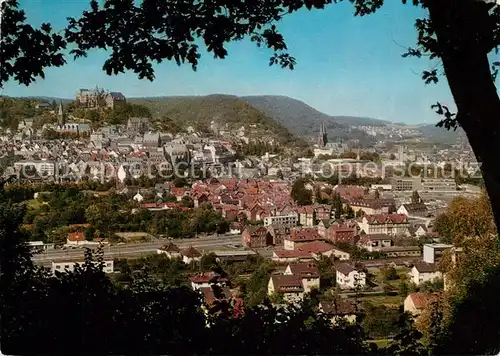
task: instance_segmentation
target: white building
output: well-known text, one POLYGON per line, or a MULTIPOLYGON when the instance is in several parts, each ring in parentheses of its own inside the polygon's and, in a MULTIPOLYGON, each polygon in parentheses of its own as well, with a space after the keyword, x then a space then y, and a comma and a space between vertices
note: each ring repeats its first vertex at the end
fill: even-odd
POLYGON ((385 234, 393 236, 401 235, 402 236, 409 236, 409 224, 407 216, 402 214, 381 214, 377 215, 367 215, 362 218, 361 222, 358 223, 360 230, 364 231, 367 234, 385 234))
POLYGON ((431 264, 435 263, 438 258, 447 250, 453 248, 453 245, 449 244, 435 243, 433 244, 425 244, 423 247, 423 261, 431 264))
POLYGON ((133 197, 133 201, 134 200, 140 203, 141 202, 145 199, 144 198, 140 193, 138 193, 133 197))
POLYGON ((212 272, 206 273, 201 273, 191 277, 190 276, 191 286, 193 290, 199 290, 203 288, 209 288, 214 284, 220 287, 225 287, 228 281, 227 278, 222 278, 219 274, 212 272))
POLYGON ((196 262, 201 260, 202 255, 198 250, 191 246, 186 249, 180 251, 180 256, 181 256, 184 263, 189 264, 193 262, 196 262))
POLYGON ((169 259, 181 257, 180 253, 180 249, 175 244, 171 243, 167 243, 167 244, 157 249, 157 254, 166 254, 169 259))
POLYGON ((14 167, 17 172, 22 172, 25 177, 28 177, 34 173, 33 170, 37 173, 42 176, 53 176, 55 172, 55 162, 46 160, 23 160, 14 163, 14 167))
POLYGON ((266 217, 263 219, 264 223, 264 226, 277 225, 288 227, 293 227, 297 226, 298 221, 298 217, 297 214, 292 214, 288 215, 284 215, 270 216, 266 217))
POLYGON ((366 275, 363 271, 358 271, 353 265, 346 263, 342 263, 337 265, 336 266, 336 282, 338 286, 342 289, 347 289, 364 288, 366 285, 366 275))
MULTIPOLYGON (((64 260, 60 261, 52 261, 51 271, 54 273, 57 271, 60 272, 66 272, 64 271, 73 272, 75 269, 76 265, 82 266, 85 262, 82 260, 64 260)), ((113 259, 105 259, 103 262, 103 271, 106 273, 114 273, 114 263, 113 259)), ((97 261, 94 263, 98 263, 97 261)))
POLYGON ((442 273, 438 269, 436 264, 423 262, 417 262, 413 267, 410 273, 410 277, 412 282, 417 286, 423 283, 431 281, 435 281, 443 278, 442 273))

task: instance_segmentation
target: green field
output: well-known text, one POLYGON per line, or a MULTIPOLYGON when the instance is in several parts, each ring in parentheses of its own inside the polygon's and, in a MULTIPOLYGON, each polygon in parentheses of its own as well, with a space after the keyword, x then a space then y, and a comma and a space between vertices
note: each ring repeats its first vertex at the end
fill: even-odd
POLYGON ((398 307, 400 306, 402 302, 402 298, 399 296, 391 296, 383 295, 381 296, 365 296, 360 298, 361 301, 365 301, 375 306, 380 306, 384 305, 390 307, 398 307))
POLYGON ((373 275, 372 281, 376 284, 379 285, 383 285, 384 282, 392 288, 392 289, 397 290, 402 280, 408 280, 408 274, 410 270, 411 269, 403 267, 399 267, 395 269, 397 273, 399 278, 395 280, 384 281, 383 275, 382 273, 382 269, 378 268, 373 268, 369 269, 369 273, 373 275))
POLYGON ((379 349, 382 348, 386 348, 392 340, 393 339, 379 339, 375 340, 371 340, 367 342, 376 344, 379 349))

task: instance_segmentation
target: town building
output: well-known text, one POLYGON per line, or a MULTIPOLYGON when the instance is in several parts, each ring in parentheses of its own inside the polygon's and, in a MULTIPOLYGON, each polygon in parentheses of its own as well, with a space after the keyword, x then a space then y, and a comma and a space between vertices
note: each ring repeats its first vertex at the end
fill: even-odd
POLYGON ((296 249, 301 244, 324 239, 320 236, 315 228, 296 228, 291 230, 290 236, 285 237, 284 242, 284 250, 292 250, 296 249))
POLYGON ((283 246, 285 237, 290 235, 290 228, 286 226, 273 224, 267 227, 268 233, 272 236, 273 240, 273 245, 276 246, 283 246))
POLYGON ((303 287, 305 293, 309 293, 314 288, 319 290, 320 286, 320 277, 318 268, 316 264, 311 262, 302 262, 300 263, 289 264, 285 270, 284 275, 291 275, 298 276, 301 280, 303 287))
POLYGON ((346 224, 334 224, 328 227, 325 238, 330 241, 334 243, 342 242, 343 243, 348 243, 352 245, 355 245, 359 239, 357 226, 354 224, 344 223, 346 224))
POLYGON ((273 251, 272 260, 275 262, 279 263, 283 263, 304 262, 313 261, 314 259, 310 252, 306 251, 298 250, 291 250, 277 249, 273 251))
POLYGON ((429 214, 429 210, 425 204, 423 203, 413 203, 409 204, 403 204, 398 208, 397 212, 398 214, 402 214, 411 217, 427 217, 429 214))
POLYGON ((96 109, 104 105, 104 99, 105 93, 103 89, 99 90, 96 86, 96 89, 80 89, 76 96, 76 100, 77 104, 80 108, 91 109, 96 109))
POLYGON ((421 256, 421 248, 418 246, 393 246, 389 247, 383 247, 379 250, 378 251, 383 253, 387 255, 387 257, 413 257, 417 258, 421 256))
POLYGON ((297 245, 296 250, 306 252, 310 254, 314 259, 320 259, 322 256, 327 257, 333 257, 340 260, 349 260, 350 256, 349 253, 343 251, 335 247, 330 244, 323 241, 314 241, 312 242, 304 243, 297 245))
POLYGON ((30 178, 35 172, 41 176, 54 176, 56 164, 55 161, 43 160, 22 160, 14 163, 14 168, 17 173, 25 177, 30 178))
POLYGON ((178 246, 172 243, 168 243, 163 246, 157 249, 157 254, 163 254, 167 255, 167 257, 171 259, 173 258, 177 258, 181 257, 180 252, 180 250, 178 246))
POLYGON ((436 263, 440 259, 444 252, 453 248, 453 244, 433 243, 431 244, 424 244, 423 249, 423 262, 424 262, 432 264, 436 263))
POLYGON ((391 183, 393 191, 416 191, 421 190, 422 187, 421 182, 421 178, 393 178, 391 183))
POLYGON ((451 179, 429 178, 424 178, 422 181, 422 190, 426 192, 457 192, 457 185, 455 179, 451 179))
POLYGON ((109 93, 105 95, 104 100, 107 108, 109 109, 113 109, 117 108, 126 104, 126 99, 124 95, 120 92, 109 92, 109 93))
POLYGON ((268 229, 262 226, 247 226, 244 230, 242 234, 242 242, 246 247, 253 248, 259 248, 274 245, 273 236, 269 233, 268 229))
POLYGON ((332 325, 336 326, 341 319, 349 323, 354 324, 356 321, 357 315, 358 313, 356 304, 352 301, 339 299, 340 300, 329 301, 331 300, 323 300, 319 302, 318 308, 319 312, 325 314, 331 318, 332 325))
POLYGON ((197 262, 201 261, 202 253, 198 251, 198 250, 191 246, 189 248, 181 250, 180 253, 182 259, 185 264, 189 264, 193 262, 197 262))
POLYGON ((311 205, 307 205, 309 206, 302 206, 297 208, 297 212, 299 216, 299 222, 301 226, 307 227, 311 227, 315 225, 315 211, 313 206, 311 205))
MULTIPOLYGON (((51 267, 51 271, 54 275, 56 272, 74 272, 76 265, 82 266, 85 264, 85 260, 59 260, 57 261, 52 261, 51 267)), ((106 273, 114 273, 114 259, 103 259, 103 271, 106 273)), ((99 263, 98 261, 94 261, 95 265, 99 263)))
POLYGON ((278 293, 283 295, 283 301, 290 303, 298 303, 302 301, 304 297, 304 289, 301 278, 295 275, 271 275, 268 285, 268 291, 267 289, 268 296, 272 296, 273 294, 278 293))
POLYGON ((388 214, 391 208, 395 204, 393 199, 376 199, 370 198, 372 199, 358 199, 346 200, 344 205, 349 205, 353 209, 355 213, 362 211, 365 215, 382 214, 388 214))
POLYGON ((410 273, 410 280, 417 286, 423 283, 431 281, 435 281, 443 278, 442 273, 438 270, 438 266, 434 263, 418 262, 413 267, 410 273))
POLYGON ((137 132, 144 132, 148 130, 150 122, 149 118, 139 117, 132 117, 128 119, 126 128, 130 131, 137 132))
POLYGON ((364 271, 359 270, 350 263, 340 263, 335 266, 336 274, 336 282, 338 286, 342 289, 347 289, 364 288, 366 285, 366 275, 364 271))
POLYGON ((379 251, 384 248, 392 247, 394 243, 392 238, 386 234, 363 234, 358 242, 358 246, 365 249, 370 252, 379 251))
POLYGON ((432 301, 439 299, 440 293, 417 292, 415 293, 411 293, 405 298, 404 303, 404 311, 410 314, 414 317, 418 317, 432 301))
POLYGON ((298 218, 297 214, 291 214, 287 215, 280 215, 264 217, 263 222, 264 222, 264 226, 277 225, 283 226, 291 228, 292 227, 296 227, 298 222, 298 218))
POLYGON ((216 285, 220 287, 226 287, 228 283, 228 279, 220 276, 219 274, 212 272, 208 272, 206 273, 201 273, 191 277, 190 276, 191 286, 193 290, 198 290, 202 288, 208 288, 212 286, 212 285, 216 285))
POLYGON ((85 240, 84 233, 82 232, 68 232, 67 235, 67 242, 66 244, 70 246, 79 246, 84 245, 88 242, 85 240))
POLYGON ((395 236, 409 236, 409 227, 408 216, 401 214, 381 214, 377 215, 371 215, 363 216, 361 220, 358 224, 360 228, 360 230, 367 234, 385 234, 395 236))

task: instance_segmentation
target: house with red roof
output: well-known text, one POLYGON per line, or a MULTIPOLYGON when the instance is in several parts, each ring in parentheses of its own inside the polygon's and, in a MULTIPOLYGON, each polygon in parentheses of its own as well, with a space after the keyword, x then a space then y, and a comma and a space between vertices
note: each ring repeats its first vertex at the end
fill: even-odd
POLYGON ((213 272, 203 273, 197 274, 191 277, 190 276, 191 286, 193 290, 198 290, 202 288, 207 288, 213 286, 211 285, 216 285, 220 287, 226 287, 228 283, 228 279, 223 277, 217 273, 213 272))
POLYGON ((291 250, 277 249, 273 251, 272 259, 274 262, 283 263, 300 262, 313 261, 314 257, 310 253, 306 251, 296 250, 291 250))
POLYGON ((318 204, 314 206, 315 210, 315 217, 318 221, 319 220, 331 219, 332 215, 332 210, 330 205, 320 204, 322 205, 318 204))
POLYGON ((306 243, 298 245, 297 250, 309 253, 313 258, 317 260, 321 258, 321 256, 330 257, 332 256, 337 259, 342 260, 350 260, 350 254, 339 249, 323 241, 314 241, 312 242, 306 243))
POLYGON ((189 195, 191 189, 180 187, 172 187, 170 191, 171 194, 176 197, 177 201, 181 201, 184 196, 189 195))
POLYGON ((403 214, 377 214, 375 215, 369 215, 363 216, 359 222, 358 221, 359 228, 367 234, 385 234, 393 236, 410 236, 410 232, 409 229, 410 225, 407 216, 403 214))
POLYGON ((262 226, 247 226, 244 230, 242 234, 242 243, 246 246, 252 248, 260 248, 273 245, 273 238, 266 228, 262 226))
POLYGON ((352 244, 350 245, 355 245, 359 239, 357 226, 354 224, 349 224, 333 224, 329 226, 326 230, 325 238, 330 241, 334 243, 340 242, 347 243, 352 244))
POLYGON ((289 275, 298 276, 301 280, 304 291, 304 293, 309 293, 314 288, 319 290, 320 286, 320 276, 319 271, 317 265, 313 262, 300 262, 298 263, 289 264, 285 270, 284 275, 289 275))
POLYGON ((232 298, 232 294, 230 288, 226 286, 222 287, 211 285, 208 287, 201 287, 197 290, 201 291, 203 298, 205 304, 209 309, 215 306, 216 302, 220 301, 224 301, 229 302, 232 298))
POLYGON ((362 211, 365 215, 384 214, 389 213, 390 208, 395 206, 394 199, 376 199, 371 197, 369 198, 345 199, 345 203, 348 204, 353 209, 355 213, 362 211))
POLYGON ((321 240, 324 240, 319 234, 316 228, 309 227, 307 228, 297 228, 291 230, 290 236, 285 237, 284 242, 284 250, 293 250, 297 249, 298 245, 305 243, 321 240))
POLYGON ((309 206, 303 206, 297 207, 296 212, 298 213, 299 217, 299 221, 300 225, 308 227, 310 227, 314 226, 315 222, 315 210, 313 206, 311 205, 307 205, 309 206))
POLYGON ((404 303, 404 311, 409 313, 415 317, 419 316, 422 312, 431 302, 440 299, 441 293, 418 292, 416 293, 411 293, 405 298, 404 303))
POLYGON ((82 232, 68 232, 67 235, 67 245, 75 246, 79 246, 84 245, 88 242, 85 240, 84 233, 82 232))
POLYGON ((304 294, 304 288, 300 276, 294 275, 272 275, 268 283, 268 296, 271 296, 276 293, 282 294, 284 302, 297 303, 303 300, 304 294))

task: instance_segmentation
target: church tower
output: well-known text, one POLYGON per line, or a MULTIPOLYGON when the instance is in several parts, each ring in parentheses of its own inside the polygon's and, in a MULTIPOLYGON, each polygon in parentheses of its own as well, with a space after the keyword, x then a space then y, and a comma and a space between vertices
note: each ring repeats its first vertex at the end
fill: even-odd
POLYGON ((58 112, 58 125, 60 126, 64 126, 66 122, 65 117, 65 115, 63 109, 62 101, 60 101, 58 112))
POLYGON ((320 126, 320 131, 318 137, 318 145, 320 148, 324 148, 326 145, 328 141, 327 138, 327 134, 324 122, 322 122, 320 126))

